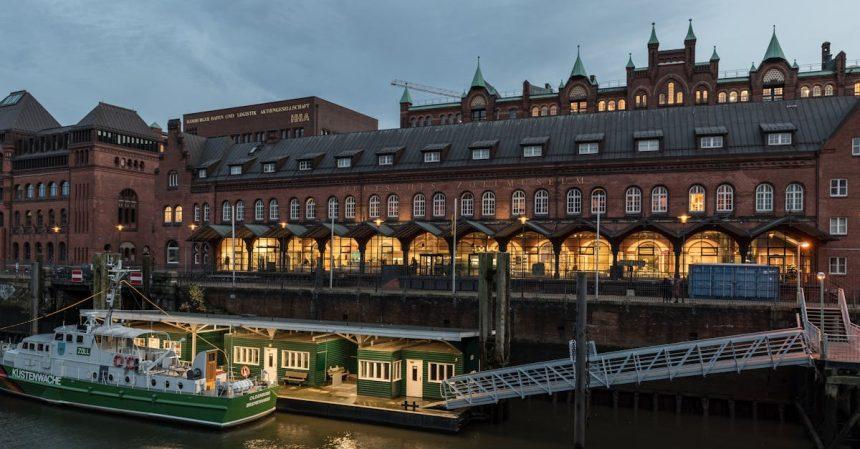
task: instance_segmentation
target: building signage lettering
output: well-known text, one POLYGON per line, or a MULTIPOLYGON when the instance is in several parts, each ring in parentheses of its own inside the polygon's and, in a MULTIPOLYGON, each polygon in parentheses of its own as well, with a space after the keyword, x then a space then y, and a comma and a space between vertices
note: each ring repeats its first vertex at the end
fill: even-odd
POLYGON ((60 385, 61 381, 60 377, 47 374, 39 373, 18 369, 13 369, 11 373, 11 377, 28 381, 54 385, 60 385))
MULTIPOLYGON (((199 117, 190 118, 186 121, 186 125, 191 125, 201 123, 205 123, 240 118, 253 117, 271 114, 298 111, 309 109, 310 105, 309 103, 298 104, 275 107, 248 110, 232 113, 221 114, 199 117)), ((290 122, 293 123, 309 122, 309 112, 297 112, 290 115, 290 122)))

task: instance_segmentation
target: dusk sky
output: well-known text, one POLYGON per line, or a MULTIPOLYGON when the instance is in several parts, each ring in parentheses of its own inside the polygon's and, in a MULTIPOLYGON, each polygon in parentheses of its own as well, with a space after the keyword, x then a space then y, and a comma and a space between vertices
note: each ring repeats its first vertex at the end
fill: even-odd
MULTIPOLYGON (((145 121, 161 123, 188 112, 315 95, 379 118, 381 128, 397 127, 401 89, 389 86, 393 78, 460 91, 468 87, 479 55, 485 78, 502 92, 519 91, 525 78, 535 84, 551 83, 554 88, 569 75, 579 43, 587 72, 596 75, 601 84, 624 79, 628 51, 638 67, 644 65, 651 21, 656 22, 661 49, 682 47, 689 17, 698 38, 697 60, 706 62, 716 44, 722 70, 745 69, 762 58, 774 24, 786 56, 802 65, 820 62, 820 42, 831 40, 834 54, 844 49, 850 62, 860 59, 860 41, 856 33, 857 1, 800 2, 728 1, 605 1, 597 2, 561 1, 364 1, 340 2, 315 0, 304 2, 212 1, 82 2, 56 1, 8 2, 0 11, 3 16, 0 77, 3 92, 25 89, 33 93, 62 124, 74 124, 100 100, 138 110, 145 121)), ((433 97, 413 91, 415 102, 433 97)))

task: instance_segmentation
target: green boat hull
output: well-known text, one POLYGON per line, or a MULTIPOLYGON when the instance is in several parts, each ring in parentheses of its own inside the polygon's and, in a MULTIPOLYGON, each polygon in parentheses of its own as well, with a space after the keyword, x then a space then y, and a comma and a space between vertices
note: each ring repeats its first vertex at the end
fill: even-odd
POLYGON ((134 389, 42 374, 0 364, 0 390, 54 404, 75 406, 104 411, 220 428, 225 428, 256 420, 274 411, 277 397, 271 388, 233 398, 151 391, 143 389, 134 389))

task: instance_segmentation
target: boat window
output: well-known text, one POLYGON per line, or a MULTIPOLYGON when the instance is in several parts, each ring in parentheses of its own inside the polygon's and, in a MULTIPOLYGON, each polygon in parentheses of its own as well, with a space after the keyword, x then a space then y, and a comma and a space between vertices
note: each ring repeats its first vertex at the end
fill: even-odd
POLYGON ((76 338, 76 342, 79 344, 83 343, 83 337, 82 335, 78 335, 76 338))
POLYGON ((38 343, 38 351, 43 351, 44 349, 44 345, 40 343, 39 345, 38 343))
POLYGON ((63 338, 63 334, 58 333, 56 334, 55 335, 55 340, 57 341, 61 341, 63 338))
POLYGON ((71 334, 67 334, 66 337, 66 342, 72 342, 73 338, 73 335, 71 334))

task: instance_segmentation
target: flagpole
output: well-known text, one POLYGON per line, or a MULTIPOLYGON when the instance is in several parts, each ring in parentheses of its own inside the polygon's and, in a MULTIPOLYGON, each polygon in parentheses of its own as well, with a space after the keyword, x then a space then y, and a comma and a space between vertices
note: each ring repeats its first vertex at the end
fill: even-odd
POLYGON ((452 295, 456 293, 456 268, 457 246, 457 220, 458 200, 456 197, 454 200, 454 209, 452 215, 452 231, 453 241, 452 264, 452 295))
POLYGON ((236 272, 235 265, 236 267, 235 246, 235 206, 231 204, 230 208, 231 212, 231 250, 232 256, 231 260, 232 276, 232 287, 235 288, 236 276, 236 272))
POLYGON ((333 287, 333 281, 334 259, 334 240, 335 232, 334 234, 335 218, 332 214, 331 223, 330 250, 330 273, 329 286, 331 290, 333 287))
POLYGON ((599 271, 600 241, 600 221, 601 213, 600 206, 598 203, 597 217, 596 234, 595 257, 595 299, 598 299, 599 295, 599 271))

